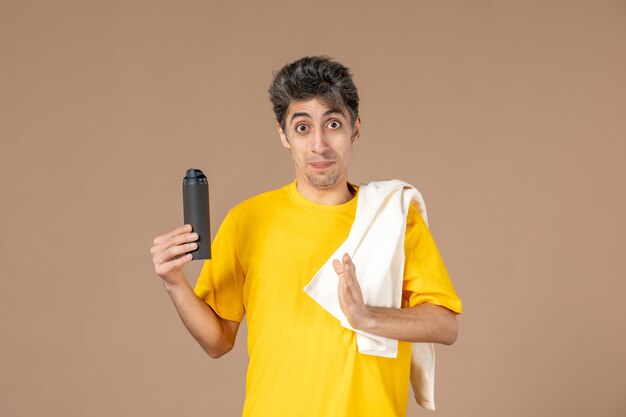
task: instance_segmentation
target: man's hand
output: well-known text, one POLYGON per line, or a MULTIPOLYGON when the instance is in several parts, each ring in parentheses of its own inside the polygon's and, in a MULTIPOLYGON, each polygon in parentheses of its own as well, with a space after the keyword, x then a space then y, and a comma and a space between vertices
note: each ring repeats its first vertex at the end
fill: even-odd
POLYGON ((197 248, 198 233, 192 233, 192 225, 184 225, 154 239, 151 252, 156 273, 162 278, 168 293, 173 302, 176 309, 184 324, 192 335, 209 355, 214 358, 218 358, 232 349, 237 334, 239 323, 235 321, 226 320, 217 315, 212 308, 196 295, 187 281, 183 272, 183 266, 192 259, 192 255, 187 253, 197 248))
POLYGON ((451 344, 456 340, 458 329, 456 314, 444 307, 429 303, 425 303, 411 307, 403 308, 392 308, 368 306, 364 303, 362 291, 356 277, 356 271, 355 266, 348 254, 344 254, 341 263, 338 259, 333 261, 333 267, 339 278, 338 294, 340 306, 348 321, 354 329, 361 330, 389 338, 413 342, 429 342, 451 344))
POLYGON ((368 318, 368 308, 364 302, 361 288, 357 280, 355 266, 347 252, 343 257, 341 262, 336 259, 333 262, 333 267, 339 278, 339 285, 338 290, 340 306, 348 321, 354 329, 361 329, 365 324, 368 318))
POLYGON ((155 272, 163 279, 165 284, 177 284, 185 279, 183 272, 183 266, 187 263, 192 260, 192 255, 187 253, 197 248, 197 243, 194 242, 198 239, 198 233, 191 233, 192 229, 191 225, 184 225, 154 239, 151 251, 155 272))

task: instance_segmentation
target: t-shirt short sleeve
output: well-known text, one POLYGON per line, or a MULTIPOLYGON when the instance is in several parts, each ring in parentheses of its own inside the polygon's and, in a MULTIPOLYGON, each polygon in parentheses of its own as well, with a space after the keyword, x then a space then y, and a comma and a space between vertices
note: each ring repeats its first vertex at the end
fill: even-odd
POLYGON ((205 261, 197 281, 194 291, 196 295, 205 301, 221 318, 233 321, 242 322, 245 312, 243 301, 243 288, 244 274, 238 257, 236 244, 237 240, 236 220, 230 211, 222 222, 211 247, 212 259, 205 261))
POLYGON ((417 209, 411 204, 407 218, 407 227, 405 239, 405 269, 403 285, 402 307, 410 307, 428 302, 434 304, 443 306, 459 314, 462 312, 462 304, 454 289, 445 266, 431 234, 417 209))

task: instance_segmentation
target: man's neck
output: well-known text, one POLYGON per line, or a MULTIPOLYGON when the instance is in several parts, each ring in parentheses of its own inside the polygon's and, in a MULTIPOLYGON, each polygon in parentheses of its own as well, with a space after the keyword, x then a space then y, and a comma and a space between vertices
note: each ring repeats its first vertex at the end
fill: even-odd
POLYGON ((351 200, 354 196, 354 189, 348 185, 347 181, 343 181, 338 183, 332 187, 327 189, 320 189, 313 186, 305 180, 296 178, 296 189, 302 196, 315 203, 325 205, 336 205, 343 204, 351 200))

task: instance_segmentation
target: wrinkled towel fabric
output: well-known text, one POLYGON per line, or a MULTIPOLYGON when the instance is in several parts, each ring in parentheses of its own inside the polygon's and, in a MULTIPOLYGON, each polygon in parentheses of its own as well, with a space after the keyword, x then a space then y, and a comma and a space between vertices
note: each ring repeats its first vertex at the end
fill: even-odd
MULTIPOLYGON (((304 288, 305 292, 323 308, 339 320, 342 326, 356 332, 357 348, 360 353, 391 358, 397 357, 398 340, 388 338, 353 329, 340 308, 338 296, 338 277, 332 265, 333 259, 340 259, 347 252, 355 265, 358 280, 362 290, 365 304, 373 306, 401 308, 401 304, 405 254, 404 253, 404 240, 408 210, 411 203, 415 205, 427 226, 428 224, 426 207, 420 192, 408 183, 398 180, 370 182, 360 185, 355 219, 347 239, 334 253, 304 288)), ((434 397, 435 354, 433 343, 412 343, 411 370, 411 382, 417 403, 426 409, 435 410, 434 397)))

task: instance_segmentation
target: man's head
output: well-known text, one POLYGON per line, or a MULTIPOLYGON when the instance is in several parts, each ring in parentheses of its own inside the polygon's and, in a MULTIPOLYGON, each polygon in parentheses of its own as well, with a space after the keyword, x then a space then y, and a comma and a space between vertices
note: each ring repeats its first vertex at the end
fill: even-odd
POLYGON ((344 107, 348 110, 353 128, 358 116, 358 110, 359 100, 358 93, 350 72, 345 66, 324 56, 309 56, 297 60, 284 66, 281 70, 276 73, 269 89, 270 98, 277 121, 281 128, 286 132, 286 125, 285 121, 288 107, 292 102, 309 100, 316 97, 331 107, 340 108, 344 107))
POLYGON ((290 150, 294 161, 298 188, 302 192, 307 190, 317 193, 321 191, 328 196, 328 192, 344 194, 348 191, 347 182, 348 169, 351 159, 353 143, 358 141, 360 136, 360 118, 358 114, 358 94, 348 69, 326 57, 305 57, 282 68, 275 76, 269 90, 277 120, 277 128, 283 146, 290 150))

